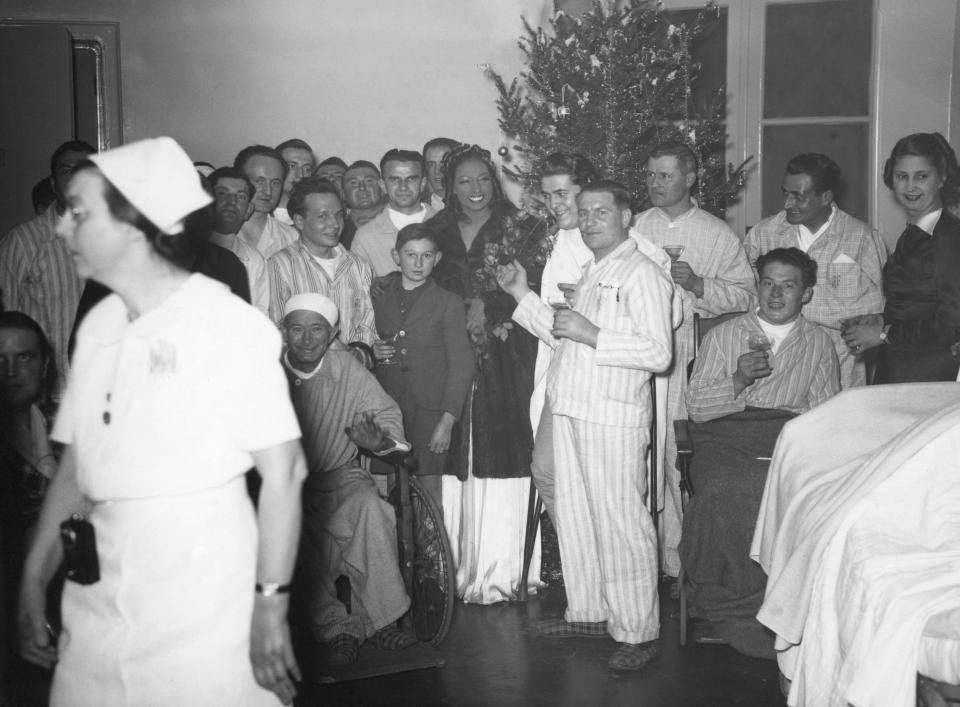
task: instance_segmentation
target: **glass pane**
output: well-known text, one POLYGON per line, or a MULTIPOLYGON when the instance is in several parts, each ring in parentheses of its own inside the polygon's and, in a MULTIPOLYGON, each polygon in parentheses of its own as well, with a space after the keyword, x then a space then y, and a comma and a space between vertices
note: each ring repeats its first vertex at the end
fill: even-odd
POLYGON ((857 124, 836 124, 789 126, 766 126, 763 133, 762 186, 763 217, 769 216, 783 209, 781 189, 786 163, 797 154, 813 152, 825 154, 834 160, 842 171, 846 188, 836 201, 843 210, 862 220, 867 222, 868 202, 868 187, 871 180, 868 175, 868 147, 869 125, 865 122, 857 124))
POLYGON ((871 52, 872 0, 831 0, 824 2, 800 3, 768 5, 766 9, 764 96, 764 114, 765 118, 812 116, 864 116, 869 114, 869 83, 871 52))

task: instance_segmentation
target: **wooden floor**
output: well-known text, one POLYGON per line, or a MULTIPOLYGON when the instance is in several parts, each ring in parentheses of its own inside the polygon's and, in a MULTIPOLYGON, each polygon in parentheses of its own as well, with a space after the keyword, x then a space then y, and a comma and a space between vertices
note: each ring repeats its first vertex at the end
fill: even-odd
MULTIPOLYGON (((662 597, 662 655, 641 672, 613 674, 605 666, 616 645, 612 639, 544 639, 534 631, 538 619, 561 615, 565 601, 561 590, 555 590, 525 603, 515 602, 486 606, 458 604, 451 631, 440 651, 445 660, 444 666, 329 685, 303 684, 297 705, 407 705, 498 706, 554 705, 680 707, 778 707, 785 704, 779 690, 776 662, 743 656, 728 646, 688 644, 681 648, 678 639, 678 620, 672 617, 678 602, 662 597)), ((302 664, 309 664, 309 656, 303 656, 302 664)))

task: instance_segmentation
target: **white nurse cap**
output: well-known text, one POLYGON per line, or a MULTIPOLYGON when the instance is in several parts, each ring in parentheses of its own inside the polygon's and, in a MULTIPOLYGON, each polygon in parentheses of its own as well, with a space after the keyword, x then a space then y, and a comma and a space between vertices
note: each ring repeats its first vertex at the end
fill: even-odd
POLYGON ((202 187, 199 176, 190 158, 177 142, 168 136, 139 141, 90 156, 91 160, 118 191, 138 210, 164 233, 173 235, 183 231, 183 218, 194 211, 211 203, 212 199, 202 187))

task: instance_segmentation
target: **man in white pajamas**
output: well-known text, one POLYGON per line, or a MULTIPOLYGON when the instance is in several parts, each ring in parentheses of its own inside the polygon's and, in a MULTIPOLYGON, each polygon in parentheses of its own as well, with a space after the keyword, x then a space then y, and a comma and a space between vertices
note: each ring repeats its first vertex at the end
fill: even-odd
POLYGON ((671 266, 672 278, 682 299, 683 322, 674 339, 673 365, 666 375, 658 378, 657 386, 667 388, 667 404, 665 444, 661 446, 660 460, 665 479, 664 507, 659 519, 661 524, 662 568, 669 576, 677 577, 680 567, 678 548, 681 532, 682 512, 673 421, 687 417, 684 401, 687 379, 687 366, 694 356, 693 315, 711 318, 732 312, 746 312, 752 308, 756 295, 755 278, 740 240, 724 221, 701 209, 692 198, 698 172, 697 158, 688 146, 677 142, 667 142, 653 148, 647 163, 647 189, 652 207, 637 216, 633 228, 657 245, 674 254, 675 260, 671 266))
POLYGON ((672 284, 662 268, 640 252, 629 231, 631 217, 629 192, 616 182, 602 181, 583 186, 577 197, 578 221, 583 240, 594 256, 576 287, 574 308, 554 310, 529 289, 524 270, 517 262, 500 268, 499 284, 519 302, 513 319, 555 349, 547 374, 547 399, 553 422, 553 442, 556 467, 555 517, 568 600, 565 618, 541 624, 541 634, 558 637, 611 635, 620 645, 608 662, 613 670, 639 670, 660 653, 656 532, 643 500, 646 489, 645 458, 652 407, 648 383, 651 374, 668 368, 672 352, 671 302, 672 284))

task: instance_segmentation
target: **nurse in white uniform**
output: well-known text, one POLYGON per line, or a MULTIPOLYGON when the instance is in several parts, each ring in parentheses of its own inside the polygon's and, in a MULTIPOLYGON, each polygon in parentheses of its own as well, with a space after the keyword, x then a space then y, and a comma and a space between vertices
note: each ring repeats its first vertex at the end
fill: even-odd
POLYGON ((186 270, 198 243, 184 219, 210 202, 186 153, 171 138, 155 138, 95 155, 72 176, 67 192, 68 210, 57 231, 73 254, 80 273, 114 290, 90 312, 79 330, 70 381, 51 437, 66 445, 60 467, 50 487, 25 568, 20 614, 21 650, 26 659, 55 668, 52 705, 268 705, 292 701, 299 674, 291 647, 286 615, 300 523, 299 491, 306 472, 297 426, 279 361, 281 337, 268 320, 215 281, 186 270), (84 514, 95 530, 100 578, 90 585, 68 581, 63 596, 63 629, 57 646, 47 637, 44 589, 62 557, 58 526, 73 514, 84 514), (255 464, 264 480, 256 513, 245 492, 244 471, 255 464))

